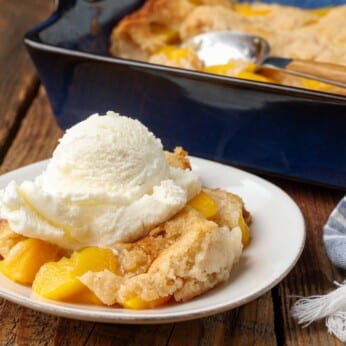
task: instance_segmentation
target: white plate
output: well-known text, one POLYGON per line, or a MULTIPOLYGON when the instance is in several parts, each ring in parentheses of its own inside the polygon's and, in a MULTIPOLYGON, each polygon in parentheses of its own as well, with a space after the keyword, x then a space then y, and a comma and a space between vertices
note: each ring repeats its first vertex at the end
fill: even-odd
MULTIPOLYGON (((252 240, 250 244, 245 250, 239 263, 233 268, 230 280, 226 283, 215 288, 203 295, 187 302, 150 310, 132 310, 94 306, 63 303, 38 299, 31 297, 31 288, 13 283, 0 275, 0 296, 13 302, 42 312, 74 319, 113 323, 149 324, 154 323, 165 323, 199 318, 231 309, 251 301, 269 290, 286 276, 296 263, 303 249, 305 238, 305 229, 304 220, 298 207, 288 195, 276 186, 256 176, 235 168, 202 159, 191 157, 193 170, 199 173, 203 180, 204 185, 210 187, 220 187, 238 194, 244 199, 247 208, 252 214, 253 222, 251 228, 252 240)), ((6 174, 0 177, 0 189, 13 180, 20 182, 26 179, 32 179, 42 171, 46 165, 46 160, 19 169, 6 174)))

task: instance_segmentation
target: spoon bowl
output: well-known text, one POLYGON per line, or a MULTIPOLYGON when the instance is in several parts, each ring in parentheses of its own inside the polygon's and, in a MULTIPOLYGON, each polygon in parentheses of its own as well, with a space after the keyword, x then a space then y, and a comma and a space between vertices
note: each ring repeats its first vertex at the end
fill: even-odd
POLYGON ((228 31, 216 31, 197 35, 184 42, 183 46, 193 49, 206 66, 225 64, 232 60, 250 61, 256 64, 259 68, 263 68, 275 70, 326 83, 346 88, 346 66, 302 60, 277 57, 271 57, 270 54, 271 49, 269 43, 263 37, 236 32, 228 31))

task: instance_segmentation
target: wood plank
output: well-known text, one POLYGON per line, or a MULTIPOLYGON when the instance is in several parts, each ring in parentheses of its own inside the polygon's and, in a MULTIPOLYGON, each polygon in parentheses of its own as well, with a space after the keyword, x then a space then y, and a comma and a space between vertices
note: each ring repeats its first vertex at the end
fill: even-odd
POLYGON ((253 345, 264 346, 277 345, 277 337, 275 327, 274 302, 271 292, 268 292, 252 302, 243 306, 239 310, 239 315, 229 333, 231 335, 225 335, 226 337, 222 344, 227 345, 253 345))
POLYGON ((169 346, 208 345, 259 345, 268 346, 277 344, 274 327, 274 320, 272 300, 270 292, 261 297, 239 308, 220 314, 197 320, 189 321, 175 324, 169 342, 169 346))
POLYGON ((20 312, 24 309, 19 306, 6 301, 0 298, 1 305, 0 316, 1 325, 0 332, 0 345, 14 345, 16 341, 16 333, 18 325, 18 322, 20 318, 20 312))
POLYGON ((53 9, 53 1, 43 1, 39 0, 25 1, 10 1, 0 0, 0 35, 1 39, 0 52, 0 107, 1 111, 0 124, 0 161, 2 158, 2 154, 10 144, 11 139, 17 128, 20 120, 37 91, 39 81, 34 67, 25 49, 23 42, 24 34, 30 29, 46 18, 53 9))
POLYGON ((59 322, 56 329, 51 325, 47 326, 50 332, 55 332, 54 341, 55 345, 61 346, 76 345, 87 345, 91 332, 95 326, 95 323, 91 322, 87 322, 75 320, 71 320, 63 318, 59 318, 59 322))
POLYGON ((19 131, 5 157, 0 169, 0 174, 34 162, 45 159, 50 157, 57 144, 58 140, 63 134, 62 130, 57 125, 53 115, 44 89, 41 88, 38 95, 35 100, 27 115, 22 122, 19 131))
POLYGON ((97 323, 91 334, 86 345, 99 346, 105 346, 109 345, 116 346, 130 345, 134 346, 151 345, 168 345, 168 343, 170 332, 173 326, 169 324, 165 325, 114 325, 97 323))
POLYGON ((58 321, 58 317, 39 313, 30 309, 22 308, 21 309, 20 313, 17 313, 18 319, 16 330, 16 345, 52 346, 56 344, 54 339, 55 335, 55 327, 58 321))
POLYGON ((295 320, 291 317, 290 310, 293 304, 296 300, 295 296, 307 296, 326 293, 335 288, 333 281, 335 280, 340 282, 344 280, 344 275, 333 266, 327 257, 322 238, 323 226, 326 222, 331 212, 343 195, 342 191, 338 191, 314 186, 304 185, 304 189, 300 184, 285 182, 281 182, 280 184, 291 196, 296 202, 302 211, 306 224, 307 235, 305 248, 301 257, 291 274, 280 285, 280 293, 283 322, 283 326, 285 333, 286 345, 341 345, 340 341, 336 338, 328 333, 323 321, 316 322, 305 328, 300 327, 295 320))

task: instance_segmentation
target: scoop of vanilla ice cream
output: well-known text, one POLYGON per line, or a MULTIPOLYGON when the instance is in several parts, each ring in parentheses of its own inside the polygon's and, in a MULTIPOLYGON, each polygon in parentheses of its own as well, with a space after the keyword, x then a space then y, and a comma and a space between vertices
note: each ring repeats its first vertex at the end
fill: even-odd
POLYGON ((7 220, 14 231, 23 235, 49 241, 67 249, 77 249, 88 246, 111 247, 117 242, 132 241, 146 235, 150 229, 174 215, 194 196, 201 190, 200 178, 194 172, 168 167, 161 142, 139 121, 108 111, 106 116, 95 114, 66 131, 45 170, 34 181, 25 181, 19 185, 12 181, 0 194, 0 216, 7 220))
POLYGON ((169 168, 166 162, 161 142, 143 125, 138 121, 123 116, 119 116, 112 112, 108 112, 106 116, 93 115, 69 129, 61 139, 46 170, 39 178, 42 187, 53 194, 65 195, 73 195, 74 199, 84 198, 85 193, 97 200, 104 200, 105 196, 112 199, 116 197, 122 199, 124 203, 128 203, 142 196, 146 193, 151 193, 153 187, 169 177, 169 168))

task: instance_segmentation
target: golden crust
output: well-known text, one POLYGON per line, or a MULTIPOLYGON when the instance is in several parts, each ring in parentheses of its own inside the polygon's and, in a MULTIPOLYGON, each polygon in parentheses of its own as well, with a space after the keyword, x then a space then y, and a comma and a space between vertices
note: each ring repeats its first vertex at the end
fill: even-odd
POLYGON ((165 156, 168 163, 171 167, 178 168, 185 170, 191 170, 191 166, 190 162, 188 158, 188 152, 186 151, 181 147, 176 147, 173 152, 165 151, 165 156))
POLYGON ((150 54, 171 42, 179 39, 178 32, 182 23, 191 11, 202 4, 216 5, 226 7, 232 7, 230 0, 147 0, 140 9, 124 17, 112 31, 110 41, 110 51, 112 55, 127 58, 142 60, 147 60, 150 54))
POLYGON ((0 220, 0 258, 5 258, 13 246, 20 241, 25 239, 25 237, 16 233, 12 231, 7 220, 1 219, 0 220))
POLYGON ((146 273, 134 276, 124 282, 117 293, 118 302, 125 302, 134 296, 138 296, 146 302, 173 295, 176 301, 185 301, 203 293, 217 284, 228 280, 233 263, 238 261, 242 250, 240 229, 236 229, 231 232, 226 228, 219 228, 214 222, 206 220, 190 209, 186 214, 179 214, 182 220, 185 232, 171 245, 162 251, 153 262, 146 273))
POLYGON ((170 27, 173 30, 177 30, 183 18, 192 10, 193 6, 188 1, 176 0, 150 0, 145 3, 141 9, 123 18, 113 30, 111 34, 111 42, 110 51, 112 55, 128 58, 143 60, 147 59, 149 54, 167 44, 165 34, 160 35, 159 30, 170 27))
POLYGON ((250 213, 246 209, 243 201, 238 195, 219 189, 215 189, 203 188, 204 193, 205 192, 213 198, 217 204, 218 208, 218 212, 212 220, 221 226, 226 226, 231 229, 239 225, 239 217, 241 213, 247 225, 251 225, 251 217, 250 213))
MULTIPOLYGON (((187 206, 179 213, 174 217, 151 230, 147 236, 132 243, 120 243, 115 246, 119 256, 121 268, 121 275, 130 276, 147 271, 147 270, 156 257, 163 251, 178 241, 181 236, 187 232, 197 224, 199 225, 203 222, 209 222, 201 215, 191 207, 187 206)), ((239 226, 239 215, 243 213, 245 222, 249 225, 252 221, 249 212, 245 209, 244 204, 240 197, 234 194, 218 189, 207 189, 202 189, 213 198, 217 204, 218 212, 212 221, 219 226, 227 226, 230 230, 239 226)))
MULTIPOLYGON (((305 10, 290 6, 285 6, 274 4, 251 3, 248 9, 238 10, 243 5, 224 0, 147 0, 141 8, 121 20, 113 30, 110 39, 110 53, 115 56, 146 61, 158 64, 203 71, 203 63, 197 58, 186 58, 179 61, 162 53, 161 48, 170 45, 179 44, 192 36, 208 31, 229 30, 238 31, 261 36, 268 40, 271 47, 272 54, 289 58, 319 61, 342 65, 346 65, 346 28, 344 24, 346 12, 346 4, 323 10, 305 10)), ((259 76, 267 78, 274 83, 346 95, 345 89, 276 71, 259 70, 259 76)), ((242 78, 251 78, 238 76, 242 78)))
POLYGON ((182 24, 179 31, 182 40, 185 40, 191 37, 201 33, 211 31, 226 30, 230 30, 244 26, 249 24, 248 18, 240 16, 234 11, 225 11, 223 7, 217 6, 200 6, 190 13, 182 24))
POLYGON ((88 273, 80 279, 106 304, 111 305, 115 303, 126 304, 126 301, 136 296, 145 301, 152 301, 172 295, 176 301, 184 301, 201 294, 218 284, 227 280, 233 265, 238 260, 242 250, 241 239, 241 231, 238 226, 239 214, 243 212, 246 216, 245 220, 249 220, 249 215, 239 197, 221 190, 214 190, 209 189, 205 191, 214 197, 220 211, 213 221, 205 219, 201 214, 192 208, 187 206, 174 217, 155 228, 145 237, 133 243, 118 244, 116 248, 120 264, 120 271, 118 276, 106 271, 99 273, 88 273), (102 290, 102 280, 112 285, 113 289, 102 290))

